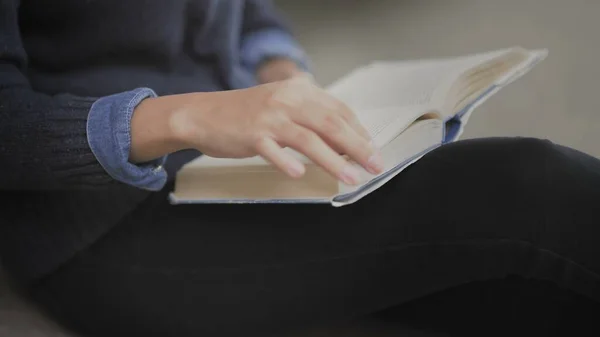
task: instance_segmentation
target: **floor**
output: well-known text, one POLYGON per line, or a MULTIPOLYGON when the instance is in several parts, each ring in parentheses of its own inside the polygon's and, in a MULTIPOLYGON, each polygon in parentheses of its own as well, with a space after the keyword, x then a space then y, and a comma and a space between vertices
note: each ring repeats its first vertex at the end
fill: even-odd
MULTIPOLYGON (((494 136, 531 136, 550 139, 600 157, 600 115, 596 98, 599 88, 596 83, 600 76, 600 68, 596 65, 600 57, 600 44, 598 40, 600 1, 580 0, 452 0, 276 0, 294 21, 299 39, 310 53, 318 80, 325 85, 354 68, 376 59, 410 59, 458 55, 516 45, 532 48, 549 48, 549 58, 525 77, 494 96, 474 113, 463 138, 494 136)), ((70 337, 10 291, 0 271, 0 336, 29 337, 70 337)), ((398 327, 382 327, 361 322, 351 325, 325 329, 301 335, 330 337, 341 336, 354 337, 421 336, 421 333, 398 327)))

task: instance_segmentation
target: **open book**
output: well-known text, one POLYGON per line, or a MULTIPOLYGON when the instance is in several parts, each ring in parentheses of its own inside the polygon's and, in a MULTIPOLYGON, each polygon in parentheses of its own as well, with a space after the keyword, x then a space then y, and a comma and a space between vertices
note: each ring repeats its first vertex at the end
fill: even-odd
POLYGON ((335 206, 343 206, 357 201, 378 188, 427 153, 444 144, 458 139, 474 109, 501 88, 523 75, 547 55, 546 50, 527 50, 517 47, 450 59, 400 62, 375 62, 355 70, 326 88, 328 92, 348 105, 371 134, 374 142, 381 150, 385 165, 384 173, 372 175, 357 164, 355 165, 362 173, 362 183, 355 186, 345 185, 303 156, 290 150, 306 163, 306 175, 298 180, 289 177, 260 157, 244 159, 224 159, 202 156, 186 165, 178 172, 175 182, 175 188, 170 197, 172 203, 329 203, 335 206))

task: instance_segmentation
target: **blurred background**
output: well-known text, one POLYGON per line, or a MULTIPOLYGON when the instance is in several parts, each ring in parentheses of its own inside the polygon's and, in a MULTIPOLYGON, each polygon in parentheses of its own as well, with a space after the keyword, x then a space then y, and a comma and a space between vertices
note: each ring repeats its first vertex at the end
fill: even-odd
MULTIPOLYGON (((549 57, 526 76, 494 96, 474 112, 462 138, 497 136, 530 136, 549 139, 600 157, 600 112, 598 108, 600 69, 597 65, 600 61, 600 1, 591 0, 300 0, 274 0, 293 21, 298 38, 310 54, 316 75, 321 84, 327 85, 354 68, 375 60, 390 60, 449 57, 519 45, 528 48, 549 48, 549 57)), ((0 275, 0 336, 29 337, 68 336, 8 290, 0 275)), ((422 333, 399 327, 372 326, 369 322, 359 322, 353 325, 345 325, 297 335, 330 337, 335 336, 422 336, 422 333)))
POLYGON ((374 60, 396 60, 445 57, 485 51, 518 45, 528 48, 549 48, 549 57, 524 77, 501 91, 476 110, 470 119, 463 138, 494 136, 531 136, 548 139, 600 157, 600 110, 598 106, 600 71, 600 1, 587 0, 307 0, 275 0, 293 21, 298 37, 310 54, 318 80, 322 85, 327 85, 354 68, 374 60))

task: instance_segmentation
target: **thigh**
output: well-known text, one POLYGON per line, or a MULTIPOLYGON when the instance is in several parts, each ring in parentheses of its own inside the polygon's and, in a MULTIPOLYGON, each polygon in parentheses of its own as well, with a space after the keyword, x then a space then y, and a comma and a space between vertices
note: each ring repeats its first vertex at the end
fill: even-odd
POLYGON ((600 303, 558 286, 551 281, 526 278, 513 275, 505 278, 472 282, 440 291, 368 316, 368 321, 386 325, 408 327, 419 330, 439 332, 444 336, 509 336, 513 335, 526 336, 600 336, 600 326, 596 318, 600 315, 600 303))
POLYGON ((596 159, 573 150, 533 139, 486 139, 459 142, 445 146, 429 154, 376 192, 353 205, 340 208, 314 205, 167 205, 165 193, 155 195, 109 234, 59 271, 41 282, 36 289, 51 307, 89 331, 131 333, 136 329, 148 335, 185 335, 266 332, 327 320, 349 318, 386 308, 448 287, 478 280, 499 278, 512 274, 549 279, 599 300, 599 237, 595 217, 595 201, 600 199, 600 165, 596 159))

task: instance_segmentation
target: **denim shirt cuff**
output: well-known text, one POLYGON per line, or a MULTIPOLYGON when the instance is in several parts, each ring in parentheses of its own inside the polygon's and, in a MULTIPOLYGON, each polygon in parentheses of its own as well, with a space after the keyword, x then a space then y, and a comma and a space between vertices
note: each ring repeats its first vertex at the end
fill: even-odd
POLYGON ((300 68, 308 72, 310 68, 309 60, 304 50, 290 34, 280 29, 267 29, 254 32, 244 36, 240 53, 241 64, 251 73, 255 73, 260 63, 268 58, 277 57, 282 57, 290 59, 297 63, 300 68))
POLYGON ((87 136, 90 147, 98 161, 109 175, 116 180, 145 190, 158 191, 164 186, 167 180, 167 174, 163 167, 166 160, 166 156, 146 163, 136 164, 129 162, 129 156, 131 145, 131 119, 135 108, 143 99, 151 97, 157 97, 156 93, 148 88, 139 88, 134 90, 120 93, 98 99, 92 106, 88 115, 87 128, 87 136))

